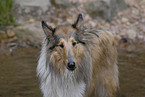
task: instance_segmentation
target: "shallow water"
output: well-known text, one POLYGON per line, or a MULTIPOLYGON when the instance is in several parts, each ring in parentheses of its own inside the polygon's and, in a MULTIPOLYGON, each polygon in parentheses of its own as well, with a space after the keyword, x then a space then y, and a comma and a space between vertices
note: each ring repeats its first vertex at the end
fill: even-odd
POLYGON ((129 52, 128 51, 119 49, 118 52, 119 50, 119 58, 118 62, 120 74, 120 91, 121 97, 145 97, 145 49, 138 49, 140 48, 136 49, 135 51, 129 52))
MULTIPOLYGON (((39 88, 39 83, 36 76, 36 68, 37 62, 39 55, 39 50, 34 48, 29 48, 31 47, 27 48, 19 48, 14 51, 12 56, 7 56, 7 54, 5 51, 1 50, 0 51, 0 97, 42 97, 42 95, 39 88)), ((118 49, 119 53, 118 63, 119 67, 120 75, 120 92, 119 97, 145 97, 145 49, 136 49, 136 50, 132 52, 128 52, 128 51, 122 49, 118 49)))

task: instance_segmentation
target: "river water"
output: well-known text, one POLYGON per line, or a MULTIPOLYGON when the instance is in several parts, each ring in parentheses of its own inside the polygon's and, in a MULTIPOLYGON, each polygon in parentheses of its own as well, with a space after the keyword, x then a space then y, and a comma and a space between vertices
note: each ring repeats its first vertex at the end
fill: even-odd
MULTIPOLYGON (((6 50, 0 50, 0 97, 42 97, 42 95, 39 88, 39 84, 38 80, 36 76, 36 67, 39 55, 39 50, 35 48, 29 47, 27 48, 20 48, 16 49, 13 53, 13 55, 9 56, 8 57, 7 52, 4 51, 6 50)), ((119 68, 120 74, 120 92, 118 96, 119 97, 145 97, 145 49, 141 49, 139 48, 131 52, 126 51, 128 50, 122 49, 118 49, 119 54, 118 61, 119 68)))

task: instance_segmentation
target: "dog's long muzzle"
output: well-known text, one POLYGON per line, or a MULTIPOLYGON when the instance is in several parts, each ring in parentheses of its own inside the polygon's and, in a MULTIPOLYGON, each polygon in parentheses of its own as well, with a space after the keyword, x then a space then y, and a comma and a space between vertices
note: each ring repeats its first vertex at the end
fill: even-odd
POLYGON ((69 49, 68 54, 68 61, 67 68, 72 71, 75 70, 76 66, 75 62, 73 61, 73 57, 71 51, 69 49))

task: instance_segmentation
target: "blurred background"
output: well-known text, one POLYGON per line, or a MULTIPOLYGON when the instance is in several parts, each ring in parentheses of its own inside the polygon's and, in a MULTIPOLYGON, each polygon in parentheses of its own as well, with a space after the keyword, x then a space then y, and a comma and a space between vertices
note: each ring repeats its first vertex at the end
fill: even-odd
POLYGON ((55 27, 61 24, 72 24, 76 19, 78 14, 82 13, 84 17, 84 22, 86 27, 90 28, 103 29, 107 30, 111 32, 115 35, 119 54, 118 58, 118 62, 120 74, 120 89, 117 97, 145 97, 145 0, 0 0, 0 97, 42 97, 39 87, 39 83, 36 74, 36 67, 40 52, 41 44, 44 34, 40 25, 40 21, 45 20, 50 26, 55 27))

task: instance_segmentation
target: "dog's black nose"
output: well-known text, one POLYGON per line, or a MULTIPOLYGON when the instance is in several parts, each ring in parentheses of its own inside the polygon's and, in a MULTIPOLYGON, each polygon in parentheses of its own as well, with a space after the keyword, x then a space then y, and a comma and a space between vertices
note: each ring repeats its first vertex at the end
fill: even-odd
POLYGON ((68 69, 72 71, 75 70, 76 66, 75 67, 75 62, 69 62, 68 65, 68 69))

